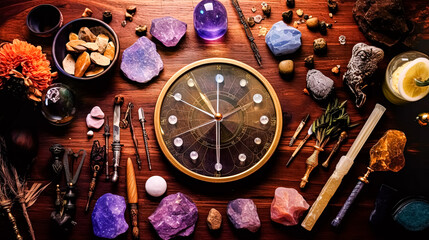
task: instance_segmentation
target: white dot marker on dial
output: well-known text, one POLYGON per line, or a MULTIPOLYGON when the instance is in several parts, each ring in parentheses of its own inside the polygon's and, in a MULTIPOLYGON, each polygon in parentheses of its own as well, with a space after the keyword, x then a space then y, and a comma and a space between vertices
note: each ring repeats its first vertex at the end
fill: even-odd
POLYGON ((196 151, 192 151, 190 154, 190 158, 195 161, 196 160, 198 159, 198 153, 196 151))
POLYGON ((248 83, 249 82, 245 79, 241 79, 239 83, 241 87, 246 87, 248 83))
POLYGON ((195 85, 194 80, 193 79, 189 79, 187 82, 187 85, 190 87, 194 87, 195 85))
POLYGON ((180 101, 182 99, 182 95, 180 93, 176 93, 174 94, 174 98, 176 101, 180 101))
POLYGON ((241 153, 240 155, 239 153, 238 159, 242 162, 244 162, 246 159, 247 158, 245 154, 241 153))
POLYGON ((175 125, 176 124, 178 120, 176 116, 175 115, 171 115, 168 117, 168 121, 171 125, 175 125))
POLYGON ((257 136, 254 140, 254 143, 258 145, 261 144, 262 140, 258 137, 257 136))
POLYGON ((260 117, 260 122, 264 125, 265 125, 269 122, 269 118, 266 116, 264 115, 260 117))
POLYGON ((253 96, 253 100, 256 104, 257 102, 257 104, 262 102, 263 98, 261 94, 254 94, 253 96))
POLYGON ((183 139, 179 137, 175 138, 173 142, 176 147, 181 147, 183 144, 183 139))
POLYGON ((225 80, 224 79, 223 75, 219 74, 217 74, 215 78, 217 83, 221 83, 225 80))
POLYGON ((220 163, 216 163, 215 166, 215 170, 219 172, 220 171, 222 170, 222 164, 220 163))

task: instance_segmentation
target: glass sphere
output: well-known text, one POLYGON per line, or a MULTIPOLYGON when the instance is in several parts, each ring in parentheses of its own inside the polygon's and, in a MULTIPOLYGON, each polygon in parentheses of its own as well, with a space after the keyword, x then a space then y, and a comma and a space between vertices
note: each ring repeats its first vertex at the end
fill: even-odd
POLYGON ((227 13, 225 8, 223 4, 216 0, 202 0, 195 8, 193 21, 195 29, 198 35, 202 38, 206 40, 215 40, 220 38, 226 33, 227 29, 227 13))
POLYGON ((59 126, 69 124, 74 117, 76 112, 75 101, 75 97, 73 93, 68 86, 60 83, 55 83, 48 87, 44 92, 42 96, 41 109, 44 116, 51 124, 59 126))

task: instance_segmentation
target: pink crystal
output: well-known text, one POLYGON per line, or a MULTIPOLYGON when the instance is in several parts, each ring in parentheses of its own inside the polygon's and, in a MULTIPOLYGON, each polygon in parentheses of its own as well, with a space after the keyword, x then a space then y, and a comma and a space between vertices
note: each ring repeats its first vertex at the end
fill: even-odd
POLYGON ((91 114, 88 114, 86 118, 87 127, 91 129, 99 129, 103 126, 104 122, 104 119, 98 119, 91 116, 91 114))
POLYGON ((252 232, 256 232, 261 228, 261 223, 257 212, 257 208, 253 200, 249 199, 243 199, 239 198, 229 202, 227 208, 227 215, 229 219, 236 229, 246 229, 252 232))
POLYGON ((94 106, 96 107, 93 107, 90 113, 91 116, 95 118, 102 119, 103 119, 105 115, 104 113, 99 106, 94 106))
POLYGON ((172 17, 165 17, 161 18, 153 19, 152 22, 150 31, 151 35, 158 39, 160 41, 167 47, 173 47, 177 45, 186 32, 187 24, 183 22, 172 17))
POLYGON ((288 226, 296 225, 299 223, 299 219, 303 214, 309 207, 309 205, 301 195, 294 188, 290 188, 278 187, 275 191, 275 195, 273 201, 271 205, 271 219, 275 222, 288 226))

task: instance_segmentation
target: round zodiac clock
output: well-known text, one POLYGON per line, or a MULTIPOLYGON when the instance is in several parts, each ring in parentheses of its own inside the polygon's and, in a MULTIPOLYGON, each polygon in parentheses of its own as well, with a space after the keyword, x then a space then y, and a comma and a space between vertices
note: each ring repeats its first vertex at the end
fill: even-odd
POLYGON ((211 182, 228 182, 240 179, 249 175, 259 169, 270 158, 277 146, 280 138, 282 127, 282 112, 278 98, 273 88, 261 74, 250 66, 235 60, 220 58, 213 58, 195 62, 183 68, 171 77, 162 90, 156 104, 154 118, 156 136, 161 149, 169 161, 182 172, 196 179, 211 182))

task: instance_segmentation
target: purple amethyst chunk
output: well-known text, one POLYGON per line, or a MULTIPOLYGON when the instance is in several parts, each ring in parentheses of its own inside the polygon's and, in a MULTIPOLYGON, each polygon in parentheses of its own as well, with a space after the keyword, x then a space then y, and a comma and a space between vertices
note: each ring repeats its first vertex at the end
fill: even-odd
POLYGON ((257 208, 252 199, 242 199, 240 198, 229 202, 227 208, 227 214, 229 219, 232 223, 236 229, 246 229, 252 232, 256 232, 260 229, 261 223, 257 212, 257 208))
POLYGON ((112 239, 116 238, 119 235, 127 231, 128 227, 124 217, 124 213, 126 209, 126 205, 124 197, 116 195, 110 193, 106 193, 98 199, 95 205, 94 209, 92 213, 92 222, 94 234, 98 237, 112 239))
POLYGON ((153 77, 158 76, 159 72, 163 69, 163 62, 160 56, 156 50, 156 45, 146 37, 141 37, 131 46, 124 50, 122 57, 121 68, 126 77, 133 81, 144 83, 150 81, 153 77))
POLYGON ((150 31, 151 35, 155 37, 167 47, 173 47, 177 45, 186 32, 187 28, 187 24, 179 20, 172 17, 165 17, 161 18, 153 19, 152 22, 150 31))
POLYGON ((155 211, 148 219, 155 229, 160 237, 165 240, 170 239, 174 237, 179 236, 185 237, 190 235, 194 232, 195 226, 198 216, 198 211, 196 206, 191 199, 182 193, 178 192, 178 193, 169 195, 162 200, 159 205, 155 211))

